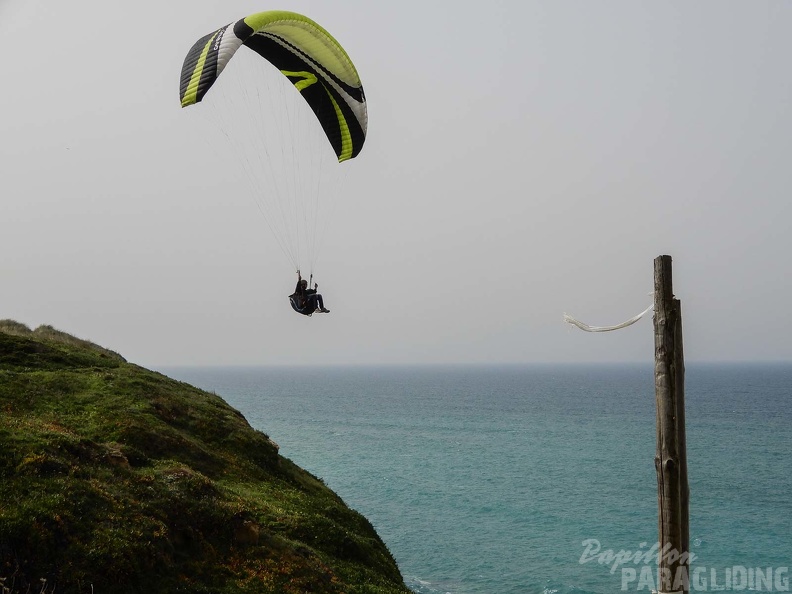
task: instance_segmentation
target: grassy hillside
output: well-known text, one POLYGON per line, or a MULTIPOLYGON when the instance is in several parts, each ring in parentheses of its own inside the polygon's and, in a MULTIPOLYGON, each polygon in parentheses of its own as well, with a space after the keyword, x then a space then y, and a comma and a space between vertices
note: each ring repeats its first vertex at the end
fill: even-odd
POLYGON ((0 321, 0 587, 14 592, 173 593, 311 592, 408 593, 393 558, 368 521, 349 507, 319 480, 278 454, 277 445, 262 433, 251 428, 241 414, 217 396, 126 362, 116 353, 45 326, 32 331, 17 322, 0 321))

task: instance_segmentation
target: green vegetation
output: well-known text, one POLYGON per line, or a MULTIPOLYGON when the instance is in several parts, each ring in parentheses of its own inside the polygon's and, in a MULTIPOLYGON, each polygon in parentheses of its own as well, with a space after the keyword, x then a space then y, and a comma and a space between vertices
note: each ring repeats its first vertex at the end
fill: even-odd
POLYGON ((277 445, 264 434, 251 428, 244 417, 219 397, 126 362, 119 354, 45 326, 32 331, 26 325, 0 320, 0 592, 190 593, 408 593, 393 557, 370 524, 316 478, 277 453, 277 445))

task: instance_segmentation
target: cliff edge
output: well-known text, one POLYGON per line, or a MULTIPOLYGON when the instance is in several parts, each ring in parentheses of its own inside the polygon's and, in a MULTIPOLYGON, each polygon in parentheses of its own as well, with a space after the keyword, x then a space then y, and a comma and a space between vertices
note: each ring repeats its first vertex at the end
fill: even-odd
POLYGON ((45 326, 32 330, 19 323, 0 320, 0 590, 5 592, 112 593, 320 593, 408 593, 394 559, 369 522, 350 508, 318 479, 278 454, 277 444, 258 431, 220 397, 127 362, 120 354, 45 326))

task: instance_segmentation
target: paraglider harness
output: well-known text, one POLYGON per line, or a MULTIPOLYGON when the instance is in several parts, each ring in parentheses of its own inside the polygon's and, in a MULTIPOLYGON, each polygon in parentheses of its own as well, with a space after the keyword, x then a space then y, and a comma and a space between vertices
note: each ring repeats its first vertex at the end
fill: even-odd
MULTIPOLYGON (((302 308, 299 305, 299 301, 300 297, 297 291, 288 296, 290 304, 294 311, 298 313, 306 316, 311 317, 315 310, 309 310, 308 303, 308 299, 304 298, 304 304, 302 308)), ((310 281, 308 286, 310 287, 310 282, 312 282, 312 273, 310 276, 310 281)))
POLYGON ((296 312, 309 317, 312 316, 313 311, 309 311, 305 308, 301 309, 298 305, 298 297, 296 293, 289 296, 289 301, 291 306, 294 310, 296 312))

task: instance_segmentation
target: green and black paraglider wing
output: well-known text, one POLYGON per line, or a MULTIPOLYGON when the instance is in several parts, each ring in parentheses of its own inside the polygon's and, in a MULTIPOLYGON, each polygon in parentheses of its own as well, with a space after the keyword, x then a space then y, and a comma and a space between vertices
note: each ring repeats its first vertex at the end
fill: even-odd
POLYGON ((310 106, 320 123, 340 162, 353 158, 358 155, 364 143, 367 126, 367 111, 365 97, 359 76, 347 53, 327 31, 307 17, 287 11, 268 11, 252 15, 214 31, 198 40, 186 56, 181 73, 180 96, 182 108, 201 101, 241 46, 245 45, 270 62, 288 78, 310 106))

